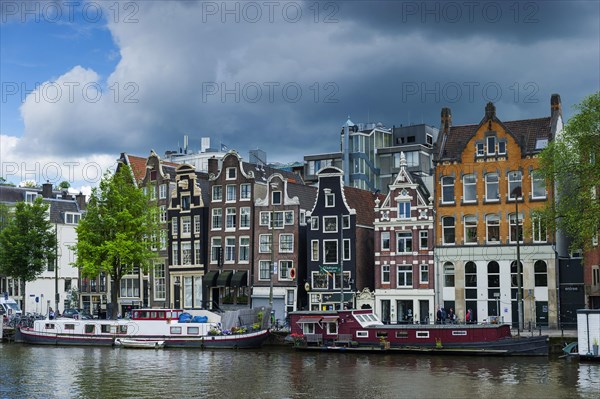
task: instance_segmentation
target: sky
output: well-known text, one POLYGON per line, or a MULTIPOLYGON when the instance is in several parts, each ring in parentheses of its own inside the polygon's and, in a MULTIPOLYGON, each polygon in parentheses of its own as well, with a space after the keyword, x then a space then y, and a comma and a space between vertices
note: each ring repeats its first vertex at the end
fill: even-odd
POLYGON ((62 1, 0 0, 0 175, 14 184, 26 180, 59 182, 65 180, 85 192, 97 185, 104 171, 115 166, 121 152, 147 157, 152 149, 162 156, 166 150, 178 150, 187 134, 191 151, 198 151, 201 137, 210 137, 213 148, 223 143, 247 159, 249 150, 259 148, 267 152, 268 162, 302 162, 304 155, 339 151, 339 130, 349 116, 354 123, 381 122, 387 127, 423 123, 439 127, 441 108, 450 106, 454 125, 480 123, 487 102, 494 101, 500 121, 550 116, 550 95, 560 93, 565 120, 574 114, 573 106, 600 89, 600 2, 596 1, 296 1, 62 1))

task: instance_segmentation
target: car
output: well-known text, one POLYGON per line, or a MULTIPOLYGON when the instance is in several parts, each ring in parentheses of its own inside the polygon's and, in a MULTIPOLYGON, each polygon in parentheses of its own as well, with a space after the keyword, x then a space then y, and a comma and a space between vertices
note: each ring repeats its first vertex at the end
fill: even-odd
POLYGON ((82 309, 70 308, 69 309, 65 309, 61 316, 64 317, 68 318, 81 319, 85 320, 92 319, 92 315, 86 310, 82 309))

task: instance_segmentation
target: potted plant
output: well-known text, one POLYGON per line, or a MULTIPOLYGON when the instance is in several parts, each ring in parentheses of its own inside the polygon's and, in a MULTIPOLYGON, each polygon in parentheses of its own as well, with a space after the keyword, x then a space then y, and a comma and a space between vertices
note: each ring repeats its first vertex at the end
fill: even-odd
POLYGON ((599 352, 599 347, 598 338, 594 338, 593 343, 592 349, 593 351, 594 356, 598 356, 599 352))

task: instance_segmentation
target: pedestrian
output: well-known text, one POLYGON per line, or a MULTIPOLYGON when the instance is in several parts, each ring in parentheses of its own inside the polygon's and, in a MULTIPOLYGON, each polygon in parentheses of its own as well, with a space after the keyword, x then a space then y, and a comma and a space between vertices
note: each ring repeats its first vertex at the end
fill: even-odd
POLYGON ((442 307, 441 310, 441 314, 442 324, 445 324, 446 322, 447 314, 445 308, 442 307))
POLYGON ((472 310, 470 309, 468 309, 465 320, 466 320, 466 323, 469 324, 472 322, 473 315, 472 314, 472 310))
POLYGON ((440 307, 438 304, 438 309, 436 315, 436 322, 437 324, 441 324, 442 318, 442 312, 440 307))
POLYGON ((450 308, 448 314, 449 323, 454 324, 455 322, 455 316, 456 318, 453 308, 450 308))
POLYGON ((55 318, 55 314, 52 308, 53 307, 49 307, 49 319, 52 320, 55 318))

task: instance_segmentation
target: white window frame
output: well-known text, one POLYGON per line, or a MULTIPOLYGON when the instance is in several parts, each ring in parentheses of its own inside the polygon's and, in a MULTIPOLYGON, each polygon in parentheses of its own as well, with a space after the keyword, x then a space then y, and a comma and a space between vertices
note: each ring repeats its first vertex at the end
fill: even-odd
POLYGON ((272 235, 270 234, 260 234, 259 237, 259 253, 271 253, 272 249, 273 242, 272 235))
POLYGON ((486 155, 490 156, 491 155, 495 155, 496 153, 496 136, 487 136, 486 139, 486 155))
POLYGON ((498 232, 500 229, 500 218, 495 214, 488 214, 485 219, 486 225, 486 243, 491 244, 500 244, 501 238, 499 232, 498 234, 498 240, 496 241, 491 241, 489 231, 490 231, 490 227, 496 227, 497 225, 498 232))
POLYGON ((476 245, 478 242, 477 227, 478 229, 478 220, 476 216, 470 215, 466 215, 463 219, 463 227, 464 225, 463 234, 464 245, 476 245), (474 228, 475 234, 474 240, 469 241, 469 236, 468 231, 474 228))
POLYGON ((225 237, 225 244, 224 263, 234 263, 236 260, 236 240, 235 236, 229 236, 225 237))
POLYGON ((396 232, 396 253, 400 253, 405 254, 413 252, 413 235, 411 230, 407 231, 404 230, 396 232), (410 247, 406 244, 410 243, 410 247), (401 246, 402 243, 402 248, 401 246))
POLYGON ((241 207, 240 210, 240 215, 239 228, 242 229, 249 229, 251 226, 251 208, 249 207, 241 207))
POLYGON ((343 239, 342 256, 343 260, 346 261, 350 261, 352 256, 351 249, 351 244, 350 239, 343 239))
POLYGON ((382 231, 380 235, 381 251, 390 251, 391 237, 390 231, 382 231))
POLYGON ((212 187, 212 202, 221 202, 223 198, 223 194, 222 187, 221 185, 216 185, 212 187))
POLYGON ((243 183, 241 184, 240 185, 240 200, 250 200, 251 198, 251 184, 249 183, 243 183))
POLYGON ((323 216, 323 232, 326 233, 337 233, 338 231, 338 217, 336 216, 323 216), (331 224, 332 222, 333 220, 333 225, 331 224), (336 228, 333 229, 332 226, 336 228))
POLYGON ((499 174, 495 172, 485 174, 485 198, 486 202, 500 202, 499 179, 499 174), (495 186, 496 190, 496 198, 491 198, 492 193, 490 191, 490 187, 492 187, 495 186), (490 181, 493 177, 497 181, 490 181))
POLYGON ((319 257, 320 253, 319 248, 320 250, 319 244, 319 240, 311 240, 311 261, 319 261, 319 257))
POLYGON ((532 199, 546 199, 547 197, 546 182, 544 177, 542 173, 538 170, 533 170, 531 174, 531 193, 532 199), (543 195, 536 195, 536 191, 543 188, 543 195))
POLYGON ((319 230, 319 217, 313 216, 311 216, 311 230, 319 230))
POLYGON ((235 167, 227 167, 226 170, 226 180, 235 180, 237 177, 237 168, 235 167))
POLYGON ((164 184, 160 184, 159 189, 159 199, 166 199, 167 197, 167 184, 163 183, 164 184))
POLYGON ((452 216, 446 216, 442 217, 442 241, 443 245, 455 245, 456 241, 456 218, 452 216), (453 237, 453 241, 450 241, 452 242, 446 240, 446 230, 447 230, 451 228, 454 232, 453 237), (450 225, 445 223, 446 220, 450 220, 450 219, 454 222, 450 225))
POLYGON ((455 202, 455 178, 451 176, 442 176, 441 181, 440 179, 441 184, 442 202, 444 204, 451 204, 455 202), (453 188, 452 189, 452 194, 450 199, 446 198, 446 193, 444 189, 449 187, 453 188), (451 185, 450 183, 451 180, 451 185))
POLYGON ((191 242, 187 241, 181 243, 181 264, 184 265, 191 265, 192 263, 192 247, 191 242))
POLYGON ((463 203, 475 203, 477 200, 477 192, 476 188, 477 180, 477 176, 474 174, 468 174, 463 176, 463 203), (473 181, 467 181, 472 180, 473 181))
POLYGON ((398 219, 409 220, 411 217, 411 205, 410 201, 399 201, 397 205, 397 217, 398 219))
POLYGON ((237 215, 237 211, 235 207, 229 207, 231 208, 226 208, 226 212, 225 227, 226 230, 235 230, 237 226, 236 227, 237 215))
POLYGON ((518 198, 513 196, 513 192, 517 187, 521 187, 521 194, 519 197, 520 199, 523 195, 523 189, 522 180, 523 176, 521 171, 517 170, 508 172, 508 187, 507 185, 508 191, 508 199, 514 201, 518 198))
POLYGON ((270 280, 270 272, 271 274, 273 268, 270 260, 260 260, 259 263, 259 280, 263 281, 267 281, 270 280))
POLYGON ((223 227, 223 219, 222 208, 214 208, 212 209, 211 222, 211 230, 221 230, 223 227), (218 226, 215 226, 215 221, 218 221, 218 226))
POLYGON ((419 233, 419 249, 424 250, 428 249, 429 247, 429 234, 428 230, 420 230, 419 233), (425 245, 423 245, 423 240, 425 240, 425 245))
POLYGON ((420 284, 428 284, 429 282, 429 265, 427 264, 421 264, 419 270, 419 278, 420 284))
POLYGON ((222 248, 222 238, 220 237, 212 237, 211 240, 210 264, 214 264, 218 263, 218 252, 214 250, 221 248, 222 248))
POLYGON ((181 232, 182 236, 189 236, 191 233, 191 217, 189 216, 182 216, 181 219, 181 232))
POLYGON ((225 201, 229 203, 232 203, 237 201, 237 186, 234 184, 229 184, 227 185, 226 186, 226 194, 225 192, 226 197, 225 201))
POLYGON ((199 234, 201 231, 201 226, 200 215, 194 215, 194 232, 195 234, 199 234))
POLYGON ((413 269, 412 265, 408 264, 401 264, 397 266, 397 288, 413 288, 413 269), (400 279, 400 275, 403 275, 405 280, 403 284, 401 284, 400 279), (406 278, 410 275, 410 279, 406 278))
POLYGON ((250 254, 250 237, 248 236, 240 236, 239 239, 239 262, 242 263, 247 263, 249 262, 250 254))
POLYGON ((280 234, 279 237, 279 253, 293 253, 294 251, 294 235, 292 234, 280 234), (289 247, 284 249, 284 245, 289 245, 289 247))
POLYGON ((173 236, 177 236, 179 232, 178 229, 178 219, 177 217, 173 217, 171 220, 171 228, 172 234, 173 236))
POLYGON ((339 243, 337 239, 324 239, 326 240, 322 240, 323 244, 323 264, 338 264, 339 262, 339 243), (328 243, 335 243, 335 261, 327 260, 327 252, 326 248, 328 243))
POLYGON ((389 264, 385 264, 381 266, 381 283, 384 284, 389 284, 391 281, 391 273, 390 266, 389 264))
POLYGON ((335 194, 333 193, 325 193, 325 207, 335 207, 335 194))

